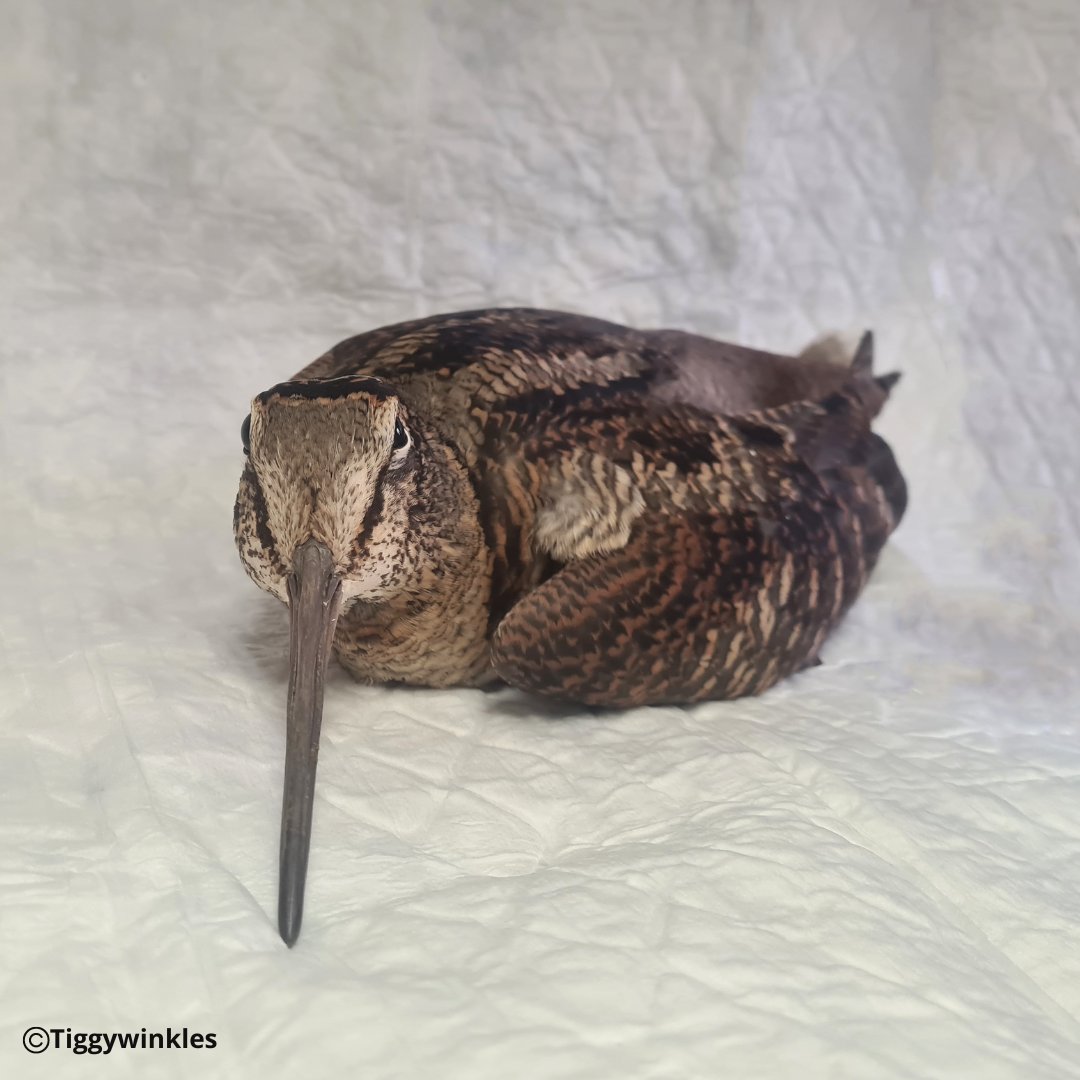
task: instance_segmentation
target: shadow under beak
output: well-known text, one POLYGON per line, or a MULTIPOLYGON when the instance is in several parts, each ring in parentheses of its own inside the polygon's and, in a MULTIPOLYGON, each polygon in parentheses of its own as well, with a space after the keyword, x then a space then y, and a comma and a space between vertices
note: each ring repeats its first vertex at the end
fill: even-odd
POLYGON ((311 830, 314 791, 322 716, 325 675, 341 605, 341 580, 334 571, 331 552, 316 540, 309 540, 296 550, 293 572, 287 582, 290 616, 290 675, 287 709, 286 753, 280 847, 278 921, 280 936, 291 948, 300 933, 311 830))

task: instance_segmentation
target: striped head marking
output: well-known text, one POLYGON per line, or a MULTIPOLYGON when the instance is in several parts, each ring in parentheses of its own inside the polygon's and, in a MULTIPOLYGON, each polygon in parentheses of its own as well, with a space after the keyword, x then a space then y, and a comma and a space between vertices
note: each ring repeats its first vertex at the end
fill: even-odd
POLYGON ((300 549, 309 540, 326 548, 334 574, 342 579, 341 601, 359 598, 377 601, 392 592, 403 566, 410 508, 417 496, 417 481, 424 447, 403 403, 386 383, 371 378, 345 377, 336 379, 282 383, 256 396, 241 431, 247 463, 242 476, 234 514, 235 538, 247 572, 260 587, 288 603, 288 580, 300 549))

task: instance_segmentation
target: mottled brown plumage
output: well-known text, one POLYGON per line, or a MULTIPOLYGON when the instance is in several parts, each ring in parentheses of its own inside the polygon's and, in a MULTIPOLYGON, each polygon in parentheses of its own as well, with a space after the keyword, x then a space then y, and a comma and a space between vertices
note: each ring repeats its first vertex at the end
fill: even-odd
MULTIPOLYGON (((674 331, 642 331, 557 312, 507 308, 440 316, 372 331, 341 343, 298 375, 255 398, 246 430, 250 451, 235 509, 236 536, 243 562, 256 583, 285 601, 301 595, 333 642, 340 661, 360 679, 433 686, 482 685, 499 678, 528 691, 607 707, 695 701, 757 693, 815 660, 822 642, 858 594, 905 506, 905 485, 887 445, 869 429, 896 377, 874 377, 869 335, 850 364, 817 346, 798 358, 758 352, 674 331)), ((294 684, 308 686, 297 673, 319 650, 294 632, 294 684)), ((290 696, 290 709, 313 712, 322 683, 290 696)))

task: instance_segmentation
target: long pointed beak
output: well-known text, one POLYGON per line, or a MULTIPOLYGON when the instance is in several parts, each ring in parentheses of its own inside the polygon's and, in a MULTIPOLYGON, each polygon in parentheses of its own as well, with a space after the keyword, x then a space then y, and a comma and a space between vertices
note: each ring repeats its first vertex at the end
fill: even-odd
POLYGON ((313 801, 322 714, 325 675, 341 603, 341 579, 334 573, 332 556, 324 545, 310 539, 297 550, 288 585, 290 616, 290 676, 287 710, 286 753, 280 847, 278 922, 280 935, 291 949, 300 932, 311 831, 313 801))

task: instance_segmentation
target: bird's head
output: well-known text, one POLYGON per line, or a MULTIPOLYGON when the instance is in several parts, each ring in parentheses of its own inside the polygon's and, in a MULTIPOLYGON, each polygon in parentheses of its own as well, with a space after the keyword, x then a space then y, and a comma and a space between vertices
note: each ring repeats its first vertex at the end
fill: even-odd
POLYGON ((341 580, 341 600, 346 604, 358 598, 378 602, 401 588, 411 509, 415 509, 423 466, 423 436, 417 432, 403 402, 384 381, 371 378, 346 377, 333 380, 285 382, 257 396, 241 428, 246 462, 235 507, 234 529, 240 556, 250 577, 262 588, 289 603, 289 578, 296 573, 297 558, 304 545, 312 542, 325 552, 322 562, 341 580))
POLYGON ((259 586, 289 604, 291 638, 285 788, 282 829, 279 928, 290 946, 299 932, 307 858, 325 672, 338 618, 344 607, 360 599, 379 605, 423 579, 424 548, 416 544, 417 531, 423 532, 423 508, 446 465, 447 454, 417 424, 398 395, 384 382, 373 378, 347 377, 326 380, 285 382, 255 397, 242 431, 246 462, 234 511, 234 534, 246 571, 259 586))

